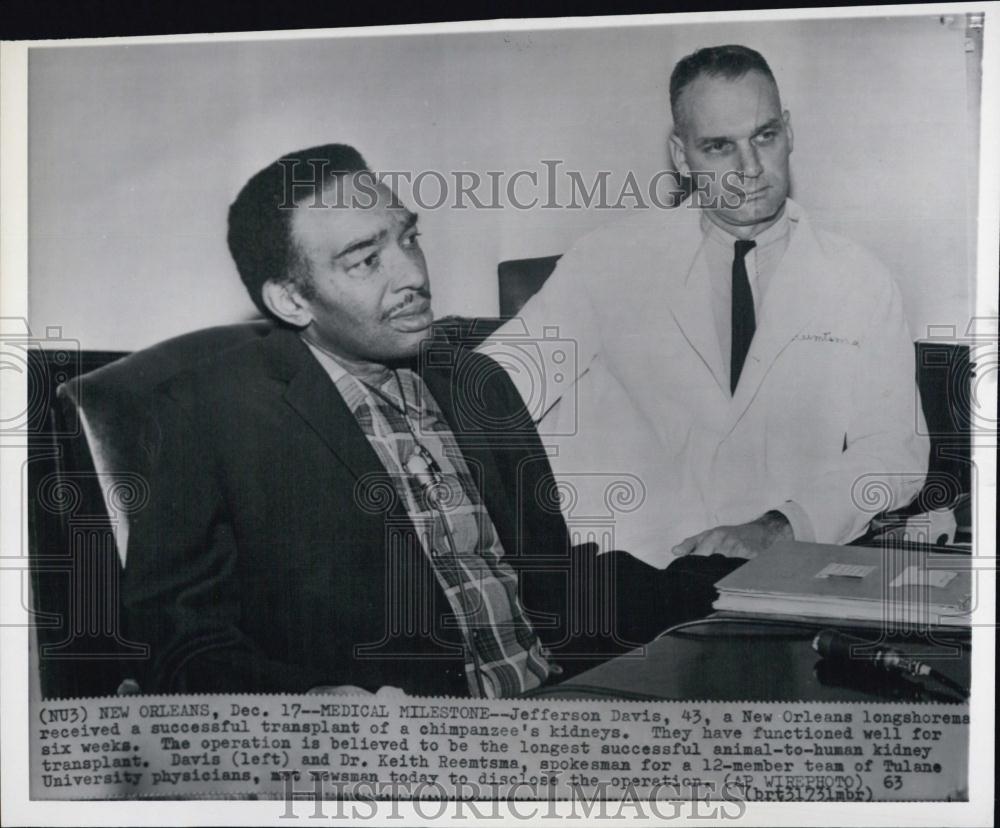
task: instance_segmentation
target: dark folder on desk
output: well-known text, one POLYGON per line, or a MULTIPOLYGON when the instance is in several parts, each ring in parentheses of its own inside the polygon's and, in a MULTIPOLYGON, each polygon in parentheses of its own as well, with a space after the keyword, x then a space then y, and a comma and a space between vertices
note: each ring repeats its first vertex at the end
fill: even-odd
POLYGON ((928 549, 876 548, 783 542, 769 549, 718 582, 719 597, 714 604, 715 610, 751 615, 792 617, 838 622, 885 623, 895 628, 948 626, 955 627, 968 626, 972 603, 971 576, 967 559, 934 553, 928 549))

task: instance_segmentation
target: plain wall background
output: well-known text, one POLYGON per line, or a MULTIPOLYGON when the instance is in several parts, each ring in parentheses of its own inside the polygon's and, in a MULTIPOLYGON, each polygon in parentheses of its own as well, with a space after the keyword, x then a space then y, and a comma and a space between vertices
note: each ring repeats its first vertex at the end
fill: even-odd
MULTIPOLYGON (((225 248, 226 207, 249 176, 286 151, 330 141, 353 143, 376 170, 544 171, 541 160, 560 160, 589 181, 599 170, 610 170, 613 195, 629 170, 643 183, 668 165, 668 74, 676 60, 702 46, 738 42, 761 50, 773 68, 795 129, 794 195, 818 222, 871 248, 896 273, 915 339, 931 324, 966 328, 972 306, 975 172, 967 90, 964 16, 645 26, 528 32, 444 34, 191 44, 148 44, 32 49, 29 65, 29 308, 33 331, 56 325, 87 349, 132 350, 189 330, 255 315, 225 248)), ((619 210, 424 210, 421 221, 438 314, 492 315, 497 311, 496 264, 503 259, 559 253, 589 229, 621 217, 619 210)))

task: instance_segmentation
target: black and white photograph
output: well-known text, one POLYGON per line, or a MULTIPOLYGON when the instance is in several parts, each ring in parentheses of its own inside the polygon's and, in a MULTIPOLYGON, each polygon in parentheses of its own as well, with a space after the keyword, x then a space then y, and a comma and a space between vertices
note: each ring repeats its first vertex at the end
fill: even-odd
POLYGON ((261 824, 293 819, 527 822, 547 818, 861 825, 882 806, 908 825, 992 824, 998 219, 997 3, 497 21, 386 27, 4 43, 2 377, 4 747, 6 823, 261 824))

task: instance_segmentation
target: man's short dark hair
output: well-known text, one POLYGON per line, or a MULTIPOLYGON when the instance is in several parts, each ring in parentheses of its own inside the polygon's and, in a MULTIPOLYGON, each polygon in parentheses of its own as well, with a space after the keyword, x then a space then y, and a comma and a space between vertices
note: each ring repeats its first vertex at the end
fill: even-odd
POLYGON ((676 130, 681 122, 679 103, 682 91, 701 75, 723 78, 732 81, 738 80, 751 71, 759 72, 776 84, 772 71, 763 56, 755 50, 739 45, 723 45, 701 49, 681 59, 675 66, 671 74, 669 90, 671 110, 676 130))
POLYGON ((279 283, 289 281, 299 282, 307 294, 311 284, 308 273, 301 273, 301 263, 291 237, 291 216, 293 207, 317 196, 335 179, 343 175, 369 171, 365 160, 353 147, 343 144, 326 144, 286 154, 254 175, 243 187, 229 209, 227 242, 241 278, 254 303, 262 313, 273 318, 262 299, 262 287, 269 279, 279 283))

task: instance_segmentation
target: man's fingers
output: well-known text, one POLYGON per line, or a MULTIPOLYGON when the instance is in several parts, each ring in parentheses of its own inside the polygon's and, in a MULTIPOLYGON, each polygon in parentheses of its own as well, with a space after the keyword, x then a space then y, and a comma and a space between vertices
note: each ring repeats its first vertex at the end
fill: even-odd
POLYGON ((702 532, 686 539, 672 549, 674 556, 692 555, 705 557, 717 554, 729 557, 748 559, 757 558, 758 552, 757 546, 753 541, 753 536, 748 538, 745 526, 720 526, 702 532))
POLYGON ((717 554, 729 557, 749 559, 757 557, 758 551, 753 543, 748 542, 743 526, 720 526, 702 532, 687 538, 672 548, 672 552, 676 557, 691 555, 706 557, 717 554))
POLYGON ((731 530, 724 533, 716 547, 716 552, 724 556, 732 558, 751 559, 757 557, 757 552, 737 530, 731 530))
POLYGON ((690 554, 694 551, 699 541, 706 533, 703 532, 685 539, 675 546, 671 551, 676 556, 682 556, 690 554))
POLYGON ((703 533, 693 553, 691 553, 697 556, 709 556, 713 554, 718 554, 720 549, 726 538, 726 534, 724 530, 718 529, 714 529, 707 532, 703 533))
POLYGON ((744 547, 741 541, 736 535, 731 532, 726 532, 717 547, 717 553, 729 557, 741 557, 741 551, 744 547))

